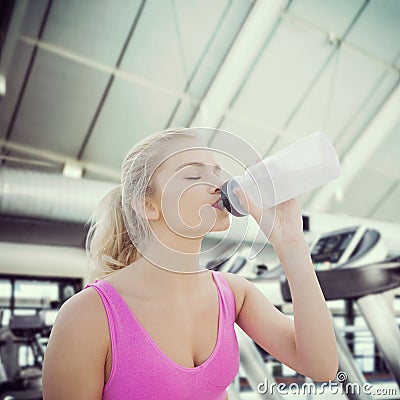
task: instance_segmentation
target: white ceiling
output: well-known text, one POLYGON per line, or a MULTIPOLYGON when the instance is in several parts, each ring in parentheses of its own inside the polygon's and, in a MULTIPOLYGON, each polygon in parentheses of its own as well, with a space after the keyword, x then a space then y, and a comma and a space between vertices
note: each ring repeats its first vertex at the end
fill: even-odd
POLYGON ((244 70, 241 79, 232 81, 234 86, 227 88, 226 106, 213 125, 243 137, 264 156, 275 152, 297 139, 318 130, 324 130, 333 142, 342 161, 351 159, 365 147, 367 154, 359 163, 355 176, 344 171, 321 202, 321 188, 299 197, 304 209, 344 214, 400 223, 400 101, 398 115, 390 116, 387 110, 389 101, 398 98, 400 67, 400 0, 231 0, 151 0, 143 1, 53 0, 29 0, 7 76, 7 93, 0 103, 0 138, 8 143, 3 149, 3 165, 37 169, 44 169, 28 160, 46 160, 46 155, 58 155, 60 162, 45 168, 62 173, 63 159, 74 158, 84 167, 86 162, 99 165, 98 173, 86 171, 83 177, 118 181, 122 161, 130 147, 144 136, 171 126, 188 126, 200 120, 203 126, 211 126, 203 107, 207 96, 223 78, 221 66, 231 62, 229 56, 238 48, 241 36, 261 7, 271 7, 272 21, 252 43, 240 49, 244 70), (342 179, 347 181, 342 197, 338 194, 342 179), (371 124, 379 115, 386 125, 371 124), (376 147, 368 151, 368 142, 375 138, 376 147), (106 177, 100 167, 108 167, 112 174, 106 177), (251 44, 261 49, 254 58, 251 44), (29 152, 16 148, 15 144, 28 146, 29 152), (279 5, 279 12, 273 15, 273 7, 279 5))

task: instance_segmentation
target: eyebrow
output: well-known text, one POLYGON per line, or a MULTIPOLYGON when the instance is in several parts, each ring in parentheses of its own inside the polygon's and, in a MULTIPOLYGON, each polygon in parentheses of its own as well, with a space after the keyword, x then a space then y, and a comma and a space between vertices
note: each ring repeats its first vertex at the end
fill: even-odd
MULTIPOLYGON (((187 166, 202 166, 211 165, 201 162, 189 162, 184 164, 183 164, 179 166, 176 170, 177 171, 187 166)), ((214 164, 214 169, 220 170, 222 169, 220 165, 218 164, 214 164)))

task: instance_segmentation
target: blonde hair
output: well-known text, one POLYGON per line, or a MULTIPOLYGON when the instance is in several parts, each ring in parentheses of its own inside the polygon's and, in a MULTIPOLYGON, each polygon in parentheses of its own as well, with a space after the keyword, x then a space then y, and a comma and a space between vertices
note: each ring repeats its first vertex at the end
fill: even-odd
POLYGON ((174 128, 152 134, 144 138, 130 149, 122 164, 121 184, 106 194, 96 206, 91 216, 86 223, 90 225, 85 244, 86 251, 90 273, 90 281, 103 278, 113 272, 121 269, 134 262, 141 257, 136 244, 141 248, 150 238, 150 225, 144 214, 133 208, 132 204, 143 204, 139 200, 156 193, 154 179, 163 156, 164 145, 172 141, 186 139, 200 139, 196 132, 187 128, 174 128))

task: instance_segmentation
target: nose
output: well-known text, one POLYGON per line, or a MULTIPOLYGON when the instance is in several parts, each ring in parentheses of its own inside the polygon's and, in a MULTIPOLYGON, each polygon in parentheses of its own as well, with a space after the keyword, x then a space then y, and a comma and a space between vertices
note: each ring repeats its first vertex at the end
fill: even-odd
POLYGON ((220 187, 216 187, 215 189, 214 187, 214 192, 217 193, 221 193, 221 191, 220 187))
POLYGON ((216 176, 211 179, 210 179, 209 183, 211 192, 214 193, 221 193, 221 188, 224 182, 221 178, 216 176))

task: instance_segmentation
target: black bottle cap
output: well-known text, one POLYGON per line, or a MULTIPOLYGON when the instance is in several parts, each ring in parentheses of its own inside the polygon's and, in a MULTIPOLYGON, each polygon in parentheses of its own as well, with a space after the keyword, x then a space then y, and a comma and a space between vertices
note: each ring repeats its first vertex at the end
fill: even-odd
MULTIPOLYGON (((224 207, 233 215, 238 217, 242 217, 247 215, 247 213, 243 213, 239 211, 233 206, 229 200, 227 186, 229 181, 227 181, 222 185, 221 190, 221 198, 223 202, 224 207)), ((233 187, 239 186, 238 185, 234 180, 233 182, 233 187)))

